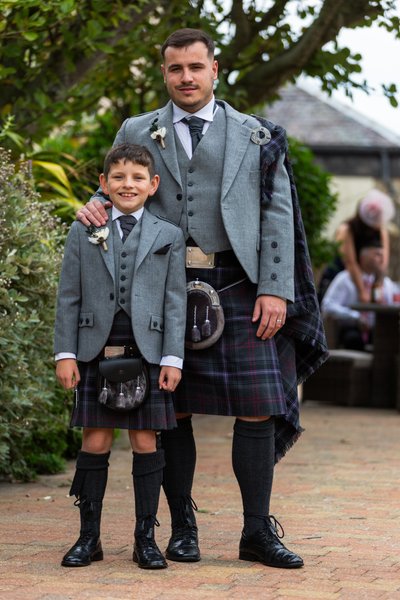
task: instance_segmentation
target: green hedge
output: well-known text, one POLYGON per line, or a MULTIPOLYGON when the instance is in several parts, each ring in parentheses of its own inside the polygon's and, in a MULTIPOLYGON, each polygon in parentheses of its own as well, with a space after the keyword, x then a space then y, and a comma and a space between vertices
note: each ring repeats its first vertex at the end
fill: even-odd
POLYGON ((54 313, 58 274, 62 253, 65 230, 58 220, 50 216, 51 206, 42 202, 34 190, 28 164, 22 165, 17 171, 6 151, 0 149, 0 399, 0 477, 4 479, 30 480, 40 473, 53 473, 63 469, 65 456, 74 445, 75 435, 67 429, 70 409, 66 402, 67 395, 56 383, 52 350, 54 313))

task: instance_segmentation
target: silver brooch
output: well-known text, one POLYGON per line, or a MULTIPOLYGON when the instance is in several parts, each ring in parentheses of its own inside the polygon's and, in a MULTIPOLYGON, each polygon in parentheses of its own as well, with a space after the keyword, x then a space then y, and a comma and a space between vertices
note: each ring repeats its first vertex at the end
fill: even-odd
POLYGON ((269 130, 264 127, 260 126, 253 129, 251 135, 251 139, 255 144, 260 145, 264 145, 268 143, 271 139, 271 134, 269 130))

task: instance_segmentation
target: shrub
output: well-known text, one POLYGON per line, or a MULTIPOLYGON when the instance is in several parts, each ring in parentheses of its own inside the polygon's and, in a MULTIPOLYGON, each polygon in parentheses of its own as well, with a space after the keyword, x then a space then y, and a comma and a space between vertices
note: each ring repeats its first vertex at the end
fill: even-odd
POLYGON ((337 247, 335 243, 323 237, 324 229, 335 212, 337 203, 337 196, 331 192, 329 187, 331 175, 315 162, 315 158, 310 149, 291 137, 290 142, 290 157, 296 182, 297 189, 311 260, 314 268, 320 267, 331 260, 337 251, 337 247))
POLYGON ((39 195, 34 191, 28 163, 24 164, 17 172, 7 152, 0 148, 0 314, 1 318, 0 349, 0 477, 9 479, 28 480, 43 472, 57 472, 63 468, 65 454, 69 446, 68 419, 69 410, 65 405, 65 393, 58 385, 55 379, 52 349, 54 313, 58 274, 65 232, 63 227, 50 213, 52 206, 41 201, 39 195))

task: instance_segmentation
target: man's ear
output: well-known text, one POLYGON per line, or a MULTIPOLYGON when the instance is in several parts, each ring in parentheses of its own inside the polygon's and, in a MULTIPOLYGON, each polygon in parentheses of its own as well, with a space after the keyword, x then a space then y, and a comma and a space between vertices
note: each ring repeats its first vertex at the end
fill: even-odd
POLYGON ((104 174, 105 173, 101 173, 99 177, 100 186, 101 186, 103 192, 108 195, 108 187, 107 180, 104 174))

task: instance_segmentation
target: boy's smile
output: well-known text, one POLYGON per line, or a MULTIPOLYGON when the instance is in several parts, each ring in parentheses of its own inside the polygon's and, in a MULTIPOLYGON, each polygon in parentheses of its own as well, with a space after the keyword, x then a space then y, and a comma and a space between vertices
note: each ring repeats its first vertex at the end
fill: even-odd
POLYGON ((143 207, 148 197, 154 195, 158 187, 159 181, 159 176, 155 175, 151 179, 148 167, 133 162, 128 160, 121 160, 117 163, 111 165, 107 178, 103 173, 100 176, 100 184, 104 192, 108 194, 115 207, 125 214, 133 213, 143 207))

